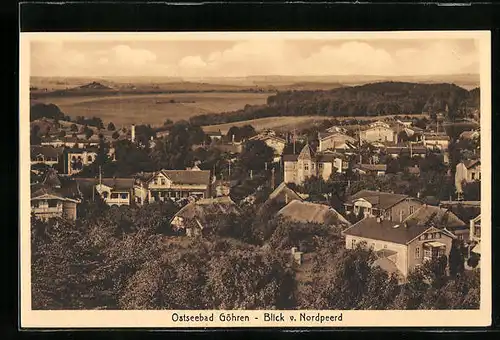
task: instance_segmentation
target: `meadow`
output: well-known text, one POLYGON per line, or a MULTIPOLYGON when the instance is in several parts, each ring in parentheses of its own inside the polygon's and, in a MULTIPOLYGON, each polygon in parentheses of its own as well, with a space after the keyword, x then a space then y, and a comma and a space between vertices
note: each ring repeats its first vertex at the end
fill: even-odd
MULTIPOLYGON (((206 132, 218 132, 219 130, 223 133, 226 133, 231 127, 235 126, 240 127, 246 125, 252 125, 255 129, 257 131, 268 129, 272 129, 280 132, 285 131, 290 131, 294 129, 300 130, 310 128, 317 125, 320 125, 322 121, 327 120, 336 119, 340 121, 345 120, 350 120, 354 119, 359 120, 381 120, 394 117, 393 115, 387 115, 385 116, 364 116, 342 117, 316 116, 293 116, 271 117, 243 121, 223 124, 204 126, 203 129, 206 132)), ((416 118, 428 117, 424 114, 410 114, 402 116, 408 116, 416 118)), ((357 126, 345 126, 345 128, 357 128, 357 126)))
POLYGON ((187 119, 193 116, 210 113, 227 112, 243 109, 245 105, 264 105, 270 93, 228 92, 210 92, 206 93, 147 94, 137 95, 132 94, 107 96, 74 96, 44 97, 31 102, 37 102, 52 103, 56 105, 69 117, 84 116, 88 117, 95 116, 100 117, 105 123, 112 122, 118 127, 134 124, 150 124, 154 126, 160 126, 168 119, 175 121, 187 119))

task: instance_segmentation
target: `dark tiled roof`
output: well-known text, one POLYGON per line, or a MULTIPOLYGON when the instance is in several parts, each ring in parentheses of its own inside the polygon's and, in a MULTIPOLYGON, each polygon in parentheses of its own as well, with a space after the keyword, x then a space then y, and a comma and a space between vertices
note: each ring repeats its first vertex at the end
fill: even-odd
POLYGON ((299 155, 295 154, 286 154, 282 156, 284 162, 285 161, 297 161, 299 155))
POLYGON ((360 199, 364 199, 368 201, 372 204, 374 208, 383 209, 387 209, 393 206, 399 202, 409 197, 408 195, 396 194, 384 192, 375 191, 367 190, 361 190, 347 199, 346 204, 352 205, 355 200, 360 199))
POLYGON ((418 209, 404 220, 410 225, 417 224, 426 224, 431 223, 439 228, 446 228, 450 230, 461 228, 466 226, 465 222, 461 220, 452 212, 445 208, 441 208, 436 206, 424 205, 418 209))
POLYGON ((369 239, 379 240, 401 244, 405 244, 417 237, 431 227, 424 225, 406 226, 402 223, 384 220, 378 222, 376 218, 369 217, 371 218, 365 218, 343 232, 344 235, 348 235, 361 237, 369 239))
POLYGON ((171 180, 175 183, 182 184, 193 184, 210 185, 210 171, 206 170, 162 170, 163 175, 164 174, 171 180))
MULTIPOLYGON (((102 184, 106 186, 110 187, 114 190, 129 190, 133 188, 135 183, 135 178, 102 178, 102 184)), ((91 186, 99 184, 99 179, 95 178, 75 178, 78 184, 82 186, 91 186)))

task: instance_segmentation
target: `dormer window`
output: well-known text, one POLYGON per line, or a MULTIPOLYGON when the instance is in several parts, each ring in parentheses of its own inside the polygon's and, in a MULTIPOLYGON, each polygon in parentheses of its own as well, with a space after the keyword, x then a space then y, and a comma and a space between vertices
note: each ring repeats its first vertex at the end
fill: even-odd
POLYGON ((166 183, 165 178, 161 178, 161 185, 165 185, 166 183))

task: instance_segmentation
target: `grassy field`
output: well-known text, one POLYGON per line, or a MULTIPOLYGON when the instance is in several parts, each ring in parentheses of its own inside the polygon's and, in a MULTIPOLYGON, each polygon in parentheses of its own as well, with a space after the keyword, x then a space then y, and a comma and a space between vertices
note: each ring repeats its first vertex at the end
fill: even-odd
MULTIPOLYGON (((332 119, 343 120, 357 119, 358 120, 381 120, 394 116, 386 115, 388 116, 369 117, 365 116, 357 117, 338 117, 316 116, 304 116, 270 117, 231 123, 206 126, 202 127, 205 132, 216 132, 220 130, 222 133, 226 133, 232 126, 240 127, 248 124, 253 126, 258 131, 266 129, 272 129, 278 131, 289 131, 294 129, 305 129, 319 124, 323 121, 332 119)), ((424 114, 413 114, 408 116, 418 118, 427 117, 424 114)))
POLYGON ((77 96, 49 97, 39 99, 33 102, 54 103, 69 117, 83 116, 89 117, 94 116, 100 117, 106 123, 111 121, 118 127, 127 126, 133 123, 138 124, 150 124, 154 126, 162 125, 167 118, 176 121, 189 118, 200 114, 226 112, 242 109, 246 105, 258 105, 265 104, 269 93, 233 93, 212 92, 206 93, 157 94, 145 95, 102 96, 96 97, 77 96))

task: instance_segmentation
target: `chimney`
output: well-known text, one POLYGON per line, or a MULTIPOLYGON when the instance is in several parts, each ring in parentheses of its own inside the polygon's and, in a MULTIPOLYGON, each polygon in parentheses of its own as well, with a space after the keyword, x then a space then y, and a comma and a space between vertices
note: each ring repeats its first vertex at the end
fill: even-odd
POLYGON ((132 124, 131 129, 131 140, 133 144, 135 141, 135 124, 132 124))

